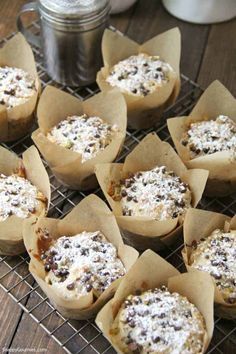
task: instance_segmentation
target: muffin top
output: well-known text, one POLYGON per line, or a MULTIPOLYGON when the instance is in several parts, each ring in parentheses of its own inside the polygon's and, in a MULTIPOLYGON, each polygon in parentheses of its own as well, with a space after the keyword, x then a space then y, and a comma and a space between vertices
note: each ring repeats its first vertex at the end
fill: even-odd
POLYGON ((114 342, 121 348, 124 353, 138 353, 142 354, 151 353, 185 354, 202 353, 205 330, 205 322, 202 315, 197 308, 184 297, 177 293, 170 293, 165 286, 159 289, 149 290, 137 295, 129 295, 123 303, 112 326, 111 332, 114 342))
POLYGON ((24 170, 20 170, 19 174, 14 174, 7 176, 0 174, 0 221, 6 220, 9 216, 14 215, 20 218, 26 218, 33 214, 37 214, 37 210, 40 212, 41 207, 44 206, 45 207, 46 202, 46 198, 30 181, 25 178, 24 170))
POLYGON ((6 66, 4 67, 0 67, 0 104, 6 106, 7 109, 9 109, 24 103, 34 95, 36 91, 35 84, 35 80, 28 73, 21 69, 6 66))
POLYGON ((170 65, 160 59, 159 56, 150 56, 141 52, 140 54, 131 56, 126 59, 121 61, 112 68, 109 75, 106 80, 111 86, 115 86, 119 88, 122 92, 134 95, 135 96, 146 96, 151 93, 152 93, 160 87, 165 84, 169 81, 169 72, 173 70, 170 65))
POLYGON ((116 248, 110 243, 100 231, 90 232, 85 231, 74 236, 69 237, 63 236, 55 240, 50 239, 49 233, 45 230, 39 229, 39 249, 41 248, 41 257, 44 263, 46 274, 45 281, 52 286, 66 298, 77 298, 82 295, 86 295, 90 290, 97 297, 108 288, 111 283, 125 274, 125 268, 118 256, 116 248), (48 243, 50 240, 50 247, 44 251, 41 247, 42 240, 48 243))
POLYGON ((108 192, 114 200, 121 200, 122 212, 124 216, 147 216, 159 220, 165 220, 169 218, 175 218, 185 213, 185 211, 191 206, 191 193, 187 184, 182 181, 173 171, 168 171, 165 166, 160 166, 148 171, 142 171, 131 174, 128 178, 121 180, 119 184, 112 183, 108 192))
POLYGON ((118 131, 118 127, 115 125, 110 125, 105 122, 99 117, 89 117, 85 114, 81 116, 71 116, 64 120, 60 122, 57 126, 53 127, 47 135, 47 137, 50 141, 77 153, 81 154, 82 158, 82 163, 94 157, 101 151, 105 149, 111 142, 114 136, 118 131))
POLYGON ((236 265, 235 261, 236 255, 236 231, 225 232, 216 228, 207 238, 201 239, 198 243, 194 242, 191 256, 190 261, 191 266, 198 269, 209 273, 212 277, 216 285, 226 302, 232 304, 236 304, 236 265))
POLYGON ((216 118, 217 119, 206 121, 197 122, 191 124, 189 130, 185 132, 181 140, 182 145, 187 147, 189 150, 191 159, 213 153, 221 151, 229 151, 236 152, 236 123, 227 116, 221 115, 216 118))

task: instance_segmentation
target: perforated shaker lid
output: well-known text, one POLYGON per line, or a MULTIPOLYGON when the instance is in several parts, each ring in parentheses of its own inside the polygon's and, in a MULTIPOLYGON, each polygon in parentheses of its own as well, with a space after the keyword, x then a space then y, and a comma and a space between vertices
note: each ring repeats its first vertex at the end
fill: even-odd
POLYGON ((89 15, 91 13, 99 12, 100 11, 106 7, 106 6, 109 2, 109 0, 39 0, 40 3, 45 9, 54 14, 61 17, 77 17, 89 15))

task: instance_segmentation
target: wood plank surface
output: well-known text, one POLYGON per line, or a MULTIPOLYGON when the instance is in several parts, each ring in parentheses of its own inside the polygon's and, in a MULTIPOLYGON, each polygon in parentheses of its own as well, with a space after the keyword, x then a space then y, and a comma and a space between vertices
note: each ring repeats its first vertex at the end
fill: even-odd
MULTIPOLYGON (((163 7, 160 0, 138 0, 134 7, 122 14, 111 17, 111 24, 130 37, 140 43, 164 31, 176 26, 180 28, 182 36, 182 48, 181 71, 192 79, 196 81, 205 88, 215 79, 221 80, 231 91, 235 96, 236 92, 236 20, 216 25, 196 25, 181 21, 168 14, 163 7)), ((39 327, 29 315, 23 314, 20 308, 4 291, 0 289, 0 300, 1 304, 0 313, 0 350, 6 347, 23 349, 28 348, 35 348, 36 352, 45 349, 45 352, 52 354, 60 354, 64 353, 63 349, 39 327)), ((15 22, 16 16, 22 4, 26 3, 26 0, 0 0, 0 38, 4 37, 16 30, 15 22)), ((24 16, 26 22, 32 20, 32 15, 24 16)))

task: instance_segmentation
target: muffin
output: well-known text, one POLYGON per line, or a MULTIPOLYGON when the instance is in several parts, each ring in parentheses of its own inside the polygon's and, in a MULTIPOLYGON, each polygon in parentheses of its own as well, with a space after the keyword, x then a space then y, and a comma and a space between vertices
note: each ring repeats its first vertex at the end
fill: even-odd
POLYGON ((96 176, 103 192, 112 209, 126 241, 136 248, 143 251, 148 248, 159 251, 162 248, 175 242, 180 236, 184 217, 187 209, 196 206, 200 199, 208 176, 208 172, 204 170, 188 170, 173 149, 169 144, 160 140, 155 133, 151 133, 144 138, 125 159, 124 163, 102 164, 97 165, 95 170, 96 176))
POLYGON ((0 254, 9 255, 16 255, 21 253, 25 250, 23 242, 23 220, 36 216, 46 215, 50 201, 50 184, 48 176, 36 148, 32 146, 24 152, 21 159, 13 153, 2 147, 0 149, 0 254))
POLYGON ((216 229, 206 238, 203 238, 192 246, 193 248, 191 253, 190 262, 191 267, 207 272, 211 275, 225 302, 231 304, 236 304, 236 267, 235 263, 236 247, 236 230, 229 230, 229 232, 224 232, 224 230, 216 229))
POLYGON ((231 218, 223 214, 207 211, 195 209, 189 209, 186 214, 184 224, 184 242, 185 246, 182 252, 183 257, 187 270, 192 273, 197 270, 208 273, 211 277, 215 287, 215 312, 220 316, 226 318, 231 319, 236 317, 236 278, 235 265, 236 243, 236 218, 231 218))
POLYGON ((3 46, 0 50, 0 133, 0 141, 13 141, 27 134, 30 130, 34 122, 34 113, 40 91, 40 84, 32 51, 22 34, 18 33, 3 46))
POLYGON ((40 229, 36 231, 40 233, 38 241, 41 252, 41 258, 43 261, 45 270, 47 274, 45 278, 45 282, 53 287, 57 291, 61 293, 63 297, 75 299, 92 291, 95 298, 97 298, 110 286, 112 282, 118 279, 124 275, 126 271, 124 266, 118 256, 115 246, 110 242, 108 242, 104 235, 100 231, 90 232, 83 231, 82 233, 70 237, 66 236, 62 236, 56 240, 51 239, 50 247, 46 250, 44 246, 48 246, 50 235, 48 231, 40 229))
POLYGON ((204 318, 196 306, 189 302, 187 298, 175 292, 170 293, 166 287, 162 286, 161 288, 151 289, 137 295, 129 295, 121 306, 112 326, 111 330, 112 340, 117 343, 122 352, 127 353, 133 353, 135 352, 142 353, 203 353, 204 336, 206 331, 204 318))
POLYGON ((119 88, 122 93, 125 93, 139 97, 140 96, 144 97, 156 91, 163 85, 167 84, 169 80, 169 72, 173 70, 169 64, 163 61, 157 56, 151 56, 144 53, 140 53, 137 55, 133 55, 126 59, 121 61, 112 68, 106 80, 110 85, 119 88))
POLYGON ((218 81, 214 81, 204 92, 189 116, 170 118, 167 122, 169 131, 177 151, 182 160, 188 168, 203 168, 209 170, 209 177, 204 194, 211 197, 222 197, 234 193, 236 190, 236 128, 236 100, 226 88, 218 81))
POLYGON ((236 123, 227 116, 220 115, 213 120, 208 120, 200 122, 191 123, 189 128, 187 132, 184 133, 180 143, 188 148, 191 159, 209 154, 211 154, 222 151, 228 151, 232 153, 232 155, 236 154, 236 123))
POLYGON ((99 93, 88 99, 83 102, 77 98, 53 87, 47 86, 42 95, 38 105, 38 117, 39 129, 33 132, 32 138, 47 162, 55 176, 62 184, 71 189, 87 190, 97 187, 97 181, 94 174, 95 164, 101 162, 112 162, 117 156, 122 148, 126 133, 127 117, 127 112, 124 99, 120 93, 114 90, 106 93, 99 93))
POLYGON ((103 333, 113 346, 117 353, 180 353, 205 353, 213 333, 213 308, 214 286, 209 275, 205 273, 197 271, 190 273, 181 274, 170 264, 152 251, 148 250, 143 253, 121 281, 113 299, 107 303, 97 316, 96 323, 103 333))
POLYGON ((180 178, 172 171, 167 171, 166 166, 160 166, 148 171, 141 171, 137 172, 122 181, 116 186, 112 181, 110 188, 109 195, 115 200, 121 200, 122 214, 126 216, 146 216, 158 220, 165 220, 169 218, 175 218, 180 215, 183 215, 191 205, 191 193, 186 183, 182 182, 180 178))
POLYGON ((41 217, 28 219, 24 221, 24 242, 30 257, 29 269, 32 274, 55 308, 66 318, 79 319, 85 319, 93 317, 100 309, 114 294, 120 281, 138 257, 138 251, 124 244, 114 216, 104 202, 96 196, 92 194, 85 198, 62 220, 41 217))
POLYGON ((47 137, 50 141, 72 151, 76 152, 80 154, 82 163, 90 159, 95 157, 99 152, 103 150, 111 143, 114 136, 118 131, 118 126, 114 124, 115 125, 110 125, 105 122, 99 117, 90 117, 85 114, 81 116, 72 116, 62 121, 48 132, 47 137))
POLYGON ((138 129, 144 129, 153 127, 160 122, 164 109, 168 107, 174 102, 178 95, 180 88, 180 77, 179 70, 181 38, 178 28, 174 28, 153 38, 141 45, 138 44, 127 37, 107 29, 104 33, 102 43, 102 50, 104 66, 97 74, 97 82, 101 90, 105 92, 115 88, 121 92, 126 102, 128 114, 128 124, 131 128, 138 129))
POLYGON ((18 217, 23 219, 31 216, 32 215, 40 215, 46 208, 47 202, 47 198, 26 178, 26 173, 24 169, 20 168, 18 172, 14 174, 7 176, 3 174, 0 174, 0 222, 4 221, 10 216, 14 215, 18 217))

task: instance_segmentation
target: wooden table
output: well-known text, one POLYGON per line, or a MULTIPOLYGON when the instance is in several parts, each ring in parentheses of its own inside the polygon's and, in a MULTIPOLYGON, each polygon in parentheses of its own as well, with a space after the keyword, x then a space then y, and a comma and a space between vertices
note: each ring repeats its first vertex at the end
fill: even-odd
MULTIPOLYGON (((169 15, 164 9, 160 0, 139 0, 133 8, 123 14, 114 16, 110 19, 112 24, 131 38, 141 43, 157 34, 176 26, 180 28, 182 35, 182 49, 181 72, 200 84, 205 89, 213 80, 218 79, 236 96, 236 20, 216 25, 195 25, 180 21, 169 15)), ((43 352, 61 354, 65 352, 27 315, 19 307, 11 298, 0 289, 0 300, 1 304, 0 311, 0 349, 2 353, 3 348, 35 348, 35 352, 39 352, 39 350, 45 348, 43 352)), ((16 30, 15 21, 16 15, 22 5, 28 1, 23 0, 0 0, 0 38, 4 37, 16 30)), ((30 21, 33 16, 27 16, 26 21, 30 21)))

